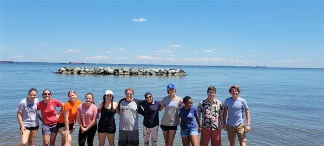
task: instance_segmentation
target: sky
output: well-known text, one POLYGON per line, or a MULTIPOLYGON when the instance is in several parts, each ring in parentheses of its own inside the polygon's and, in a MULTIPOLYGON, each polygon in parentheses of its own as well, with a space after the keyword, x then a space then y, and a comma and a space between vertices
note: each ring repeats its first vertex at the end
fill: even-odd
POLYGON ((173 65, 240 66, 292 67, 300 68, 324 68, 324 0, 312 0, 304 1, 290 0, 258 1, 254 0, 218 1, 124 1, 76 1, 29 1, 1 0, 1 29, 0 60, 9 60, 17 62, 57 62, 61 63, 74 62, 120 64, 150 64, 173 65))

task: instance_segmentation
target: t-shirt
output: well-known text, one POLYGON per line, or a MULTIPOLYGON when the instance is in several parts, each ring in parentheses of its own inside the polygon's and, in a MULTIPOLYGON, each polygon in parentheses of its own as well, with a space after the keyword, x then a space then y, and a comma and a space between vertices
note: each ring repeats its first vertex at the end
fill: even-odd
POLYGON ((46 103, 43 101, 39 102, 37 105, 38 110, 41 110, 42 120, 43 118, 43 124, 49 126, 55 125, 57 123, 56 114, 56 107, 60 107, 64 104, 63 103, 55 99, 51 98, 48 103, 46 103))
POLYGON ((180 102, 182 99, 181 97, 177 96, 176 96, 171 100, 172 99, 168 96, 167 96, 162 99, 161 105, 163 105, 165 106, 165 110, 164 114, 162 118, 161 125, 168 126, 175 126, 179 125, 179 112, 180 102))
POLYGON ((83 103, 79 100, 76 100, 74 104, 73 104, 69 101, 66 102, 63 107, 63 111, 61 112, 59 117, 58 120, 59 123, 63 123, 64 125, 64 111, 69 111, 69 118, 68 116, 69 124, 75 123, 74 122, 75 117, 76 119, 77 107, 81 104, 83 103))
POLYGON ((39 126, 39 119, 37 115, 37 106, 38 100, 36 97, 33 101, 29 101, 26 97, 25 99, 21 100, 18 105, 17 108, 17 112, 20 112, 22 117, 23 125, 26 127, 34 127, 39 126))
POLYGON ((87 127, 91 122, 91 121, 95 119, 96 121, 97 117, 97 107, 93 104, 92 104, 89 106, 86 105, 86 104, 82 104, 78 106, 77 112, 77 116, 81 116, 80 117, 83 127, 87 127))
POLYGON ((239 125, 239 124, 243 123, 244 119, 244 112, 247 108, 248 110, 248 106, 245 100, 245 99, 238 97, 237 100, 233 100, 230 96, 230 98, 227 98, 224 103, 224 107, 228 109, 227 124, 234 127, 239 125))
POLYGON ((124 97, 119 103, 118 107, 120 111, 119 128, 119 130, 130 131, 138 130, 138 118, 139 110, 141 109, 138 104, 138 100, 134 99, 130 102, 126 101, 126 100, 124 97))
POLYGON ((198 117, 197 110, 195 107, 191 107, 190 109, 186 110, 183 105, 183 107, 180 108, 180 115, 181 121, 180 126, 182 130, 193 129, 193 128, 197 128, 196 121, 196 117, 198 117))
POLYGON ((158 109, 160 105, 161 101, 154 101, 154 99, 152 103, 148 103, 145 101, 141 102, 141 104, 139 104, 143 107, 144 111, 144 114, 143 125, 148 128, 152 128, 158 125, 159 125, 159 111, 158 109))

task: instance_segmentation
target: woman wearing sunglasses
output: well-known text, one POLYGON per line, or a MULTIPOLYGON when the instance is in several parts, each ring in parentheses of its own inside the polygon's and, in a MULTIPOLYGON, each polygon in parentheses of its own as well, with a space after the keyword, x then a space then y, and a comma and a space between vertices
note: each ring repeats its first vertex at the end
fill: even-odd
POLYGON ((41 111, 41 115, 40 120, 41 120, 43 124, 42 128, 43 142, 43 146, 48 146, 50 143, 50 146, 54 146, 55 144, 56 137, 57 133, 56 124, 57 126, 57 118, 56 107, 63 107, 63 103, 57 100, 52 98, 50 89, 49 91, 48 89, 44 90, 42 94, 43 100, 37 104, 37 109, 41 111))

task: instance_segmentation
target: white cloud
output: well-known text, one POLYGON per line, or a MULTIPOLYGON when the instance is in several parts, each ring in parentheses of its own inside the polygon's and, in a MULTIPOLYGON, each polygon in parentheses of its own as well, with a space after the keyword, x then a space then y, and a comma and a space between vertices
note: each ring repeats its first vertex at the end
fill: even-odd
POLYGON ((188 63, 188 61, 195 62, 195 63, 199 62, 204 63, 208 62, 209 63, 222 63, 237 64, 242 63, 240 64, 245 64, 249 63, 248 61, 244 60, 235 60, 231 58, 230 59, 216 58, 183 58, 176 58, 176 59, 171 55, 168 56, 170 57, 161 58, 163 57, 155 57, 143 55, 139 55, 137 58, 137 59, 146 60, 164 61, 176 61, 188 63))
POLYGON ((172 48, 180 48, 182 46, 178 45, 170 45, 167 47, 172 48))
POLYGON ((150 59, 148 60, 153 59, 154 59, 154 58, 150 56, 140 55, 136 58, 141 59, 150 59))
POLYGON ((44 42, 39 43, 42 45, 48 45, 50 43, 44 42))
POLYGON ((205 52, 209 52, 210 53, 214 51, 212 50, 205 50, 205 52))
POLYGON ((86 59, 93 60, 101 60, 110 59, 106 56, 88 56, 90 57, 86 57, 86 59))
POLYGON ((135 18, 133 19, 132 20, 132 21, 141 23, 142 22, 148 21, 144 18, 138 18, 140 19, 135 18))
POLYGON ((108 53, 112 53, 112 51, 105 51, 108 53))
POLYGON ((155 53, 160 54, 160 53, 164 53, 167 54, 171 52, 171 50, 158 50, 156 51, 155 52, 155 53))
POLYGON ((117 51, 124 51, 126 49, 122 48, 118 48, 120 49, 117 49, 117 51))
POLYGON ((272 62, 275 63, 294 63, 301 62, 305 62, 308 60, 302 59, 297 59, 295 60, 276 60, 272 62))
POLYGON ((82 51, 78 49, 77 49, 68 49, 69 53, 70 52, 78 53, 82 51))
POLYGON ((238 56, 239 58, 243 58, 245 56, 238 56))
POLYGON ((23 58, 23 55, 15 55, 10 58, 23 58))
POLYGON ((200 51, 194 50, 194 53, 198 53, 200 51))

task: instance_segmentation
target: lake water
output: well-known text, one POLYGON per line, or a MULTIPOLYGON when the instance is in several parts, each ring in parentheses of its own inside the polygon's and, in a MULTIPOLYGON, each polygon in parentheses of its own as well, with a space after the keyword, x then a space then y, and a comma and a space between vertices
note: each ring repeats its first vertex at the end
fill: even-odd
MULTIPOLYGON (((84 95, 89 92, 94 93, 96 104, 101 100, 105 90, 109 89, 113 90, 116 101, 124 96, 123 91, 128 87, 133 87, 135 90, 135 98, 144 99, 144 93, 150 91, 153 95, 155 100, 160 100, 167 95, 166 89, 167 83, 174 83, 177 90, 177 95, 183 97, 187 95, 193 97, 194 106, 197 106, 199 101, 204 100, 207 96, 206 91, 209 86, 215 86, 217 90, 216 98, 223 101, 230 96, 228 89, 231 85, 236 84, 240 86, 241 90, 240 96, 246 99, 250 109, 251 119, 251 130, 247 135, 248 145, 264 146, 269 145, 276 145, 293 146, 300 145, 304 146, 317 145, 324 145, 324 69, 308 69, 274 68, 236 67, 216 67, 194 66, 168 66, 146 65, 123 65, 85 64, 81 65, 38 63, 11 63, 9 64, 0 64, 0 98, 1 102, 0 111, 0 145, 5 146, 18 145, 20 140, 19 127, 16 116, 16 107, 19 101, 26 97, 29 89, 32 87, 38 88, 39 92, 38 98, 42 101, 41 92, 45 89, 50 89, 52 92, 52 97, 64 102, 68 101, 67 92, 70 90, 76 90, 81 101, 84 102, 84 95), (150 68, 180 68, 187 72, 187 76, 181 77, 149 76, 74 75, 54 74, 53 72, 59 68, 64 66, 95 67, 127 67, 150 68)), ((226 131, 222 131, 222 145, 229 145, 226 131)), ((174 145, 181 145, 181 137, 178 129, 175 140, 174 145)), ((40 128, 36 141, 36 145, 42 145, 42 136, 40 128)), ((164 145, 163 135, 160 128, 159 133, 158 145, 164 145)), ((73 145, 77 145, 77 132, 73 132, 73 145)), ((140 117, 140 135, 142 134, 142 117, 140 117)), ((57 136, 57 145, 60 144, 60 135, 57 136)), ((143 145, 143 139, 141 135, 140 138, 140 145, 143 145)), ((98 145, 98 140, 96 135, 95 141, 95 145, 98 145)), ((118 129, 115 138, 117 145, 118 133, 118 129)), ((119 116, 116 115, 117 122, 117 127, 119 116)), ((164 114, 161 111, 160 117, 164 114)))

